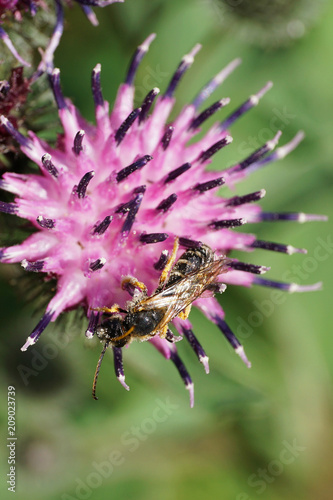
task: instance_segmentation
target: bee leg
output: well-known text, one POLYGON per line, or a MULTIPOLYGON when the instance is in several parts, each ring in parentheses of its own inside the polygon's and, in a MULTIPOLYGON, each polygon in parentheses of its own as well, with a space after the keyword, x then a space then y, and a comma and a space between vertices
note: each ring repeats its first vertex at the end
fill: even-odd
POLYGON ((122 289, 128 291, 133 297, 134 293, 134 289, 138 289, 145 294, 147 294, 147 288, 144 284, 144 283, 140 282, 135 278, 131 276, 127 276, 122 279, 121 283, 122 289))
POLYGON ((176 236, 172 252, 161 274, 159 281, 159 287, 163 286, 167 279, 170 271, 171 270, 176 259, 177 252, 179 247, 179 238, 177 237, 176 236))
POLYGON ((119 312, 124 312, 124 311, 118 304, 114 304, 111 308, 105 307, 103 307, 91 308, 91 310, 103 312, 111 314, 119 312))
POLYGON ((162 339, 166 338, 168 330, 168 325, 165 325, 160 331, 159 333, 159 337, 162 339))
POLYGON ((178 317, 183 320, 186 320, 188 317, 191 310, 191 304, 189 305, 178 314, 178 317))

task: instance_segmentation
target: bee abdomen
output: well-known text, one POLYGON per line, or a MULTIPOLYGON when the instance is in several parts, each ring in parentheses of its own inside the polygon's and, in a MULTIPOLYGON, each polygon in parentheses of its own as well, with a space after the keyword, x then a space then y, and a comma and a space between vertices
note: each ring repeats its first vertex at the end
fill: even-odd
POLYGON ((201 247, 193 249, 189 249, 183 253, 176 263, 171 272, 168 280, 166 286, 170 286, 176 283, 191 273, 197 271, 203 267, 210 263, 214 260, 214 254, 212 250, 207 245, 202 245, 201 247))

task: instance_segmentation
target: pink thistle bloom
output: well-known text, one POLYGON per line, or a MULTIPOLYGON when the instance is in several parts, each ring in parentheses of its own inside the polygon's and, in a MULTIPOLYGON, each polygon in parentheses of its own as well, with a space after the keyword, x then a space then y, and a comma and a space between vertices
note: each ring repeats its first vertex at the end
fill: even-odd
MULTIPOLYGON (((1 249, 0 261, 6 263, 20 263, 26 271, 43 273, 57 278, 57 291, 47 307, 45 313, 23 346, 22 351, 36 343, 44 329, 64 311, 83 306, 88 318, 86 337, 91 338, 100 329, 101 315, 97 308, 110 307, 116 303, 125 310, 129 295, 121 286, 123 276, 132 276, 145 284, 150 295, 156 290, 160 276, 177 237, 183 250, 207 245, 220 257, 235 249, 248 252, 258 248, 290 254, 307 252, 289 245, 259 240, 253 235, 234 230, 247 222, 286 220, 304 221, 325 220, 324 216, 295 213, 264 213, 257 203, 266 193, 263 189, 243 196, 221 197, 216 193, 224 184, 233 186, 252 172, 284 157, 294 149, 304 136, 300 131, 291 142, 276 148, 281 132, 249 156, 219 173, 205 170, 214 155, 233 141, 228 131, 233 122, 257 104, 271 86, 270 82, 221 122, 216 122, 198 142, 188 142, 197 135, 203 122, 229 103, 229 99, 221 99, 203 111, 198 111, 204 101, 241 62, 236 59, 213 78, 181 112, 171 125, 166 122, 175 102, 174 93, 184 73, 192 64, 200 44, 183 58, 164 93, 157 97, 161 90, 154 88, 149 92, 140 107, 133 109, 134 79, 137 68, 155 36, 151 34, 135 52, 124 83, 120 86, 113 110, 109 115, 109 105, 103 98, 100 83, 100 64, 92 71, 92 89, 96 113, 96 126, 86 123, 72 103, 62 95, 58 69, 52 70, 51 83, 64 132, 58 148, 53 148, 32 133, 27 137, 19 133, 5 117, 0 120, 7 132, 15 138, 26 156, 38 165, 39 173, 29 175, 4 173, 0 187, 15 195, 14 202, 0 204, 1 211, 29 220, 36 231, 21 244, 1 249)), ((260 275, 269 269, 232 259, 229 271, 219 278, 227 285, 263 285, 291 292, 312 291, 320 288, 320 283, 302 286, 263 279, 260 275)), ((215 297, 200 297, 194 303, 219 329, 246 365, 250 366, 242 346, 225 321, 225 314, 215 297)), ((175 338, 171 333, 166 338, 154 337, 150 341, 164 356, 175 364, 190 394, 193 406, 193 383, 176 350, 175 338)), ((208 358, 193 332, 190 321, 174 318, 173 323, 181 337, 185 337, 208 373, 208 358)), ((118 379, 126 388, 120 347, 113 346, 115 368, 118 379)))

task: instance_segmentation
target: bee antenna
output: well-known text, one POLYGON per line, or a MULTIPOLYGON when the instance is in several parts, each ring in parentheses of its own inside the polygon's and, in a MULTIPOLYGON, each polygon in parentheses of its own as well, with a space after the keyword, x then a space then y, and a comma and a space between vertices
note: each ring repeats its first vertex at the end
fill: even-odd
POLYGON ((100 355, 96 368, 96 369, 93 382, 92 393, 92 397, 96 400, 98 400, 98 397, 96 395, 96 389, 97 381, 101 365, 104 355, 109 344, 109 342, 105 342, 105 344, 100 355))

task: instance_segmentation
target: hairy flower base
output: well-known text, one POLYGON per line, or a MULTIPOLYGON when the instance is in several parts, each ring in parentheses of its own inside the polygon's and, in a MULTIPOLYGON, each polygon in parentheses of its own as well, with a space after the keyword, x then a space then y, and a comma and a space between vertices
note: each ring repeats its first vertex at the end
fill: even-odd
MULTIPOLYGON (((266 193, 263 189, 243 196, 219 197, 216 192, 224 185, 233 186, 252 172, 284 156, 294 149, 304 136, 300 131, 291 142, 276 148, 281 132, 249 156, 220 173, 205 170, 213 156, 233 141, 227 130, 233 122, 254 106, 271 86, 270 82, 221 122, 217 122, 196 142, 191 141, 198 133, 203 123, 229 103, 229 99, 221 99, 203 111, 198 111, 205 100, 239 64, 239 60, 233 61, 209 82, 171 124, 166 122, 175 102, 174 93, 184 73, 191 65, 200 45, 183 58, 163 95, 157 98, 161 90, 154 88, 149 92, 140 107, 133 109, 134 79, 137 68, 155 35, 151 35, 135 52, 124 83, 120 86, 113 110, 109 116, 109 105, 103 98, 100 83, 100 64, 92 72, 92 89, 96 113, 96 126, 87 123, 71 102, 61 94, 59 69, 53 70, 50 79, 64 132, 56 150, 31 133, 25 138, 5 117, 0 122, 20 145, 22 151, 39 166, 39 173, 26 175, 6 173, 0 182, 1 188, 16 195, 12 203, 1 202, 0 209, 30 221, 37 231, 21 244, 0 249, 0 261, 9 263, 20 262, 26 271, 44 273, 58 278, 57 292, 49 304, 44 315, 23 346, 22 351, 34 344, 48 324, 69 308, 84 306, 89 320, 86 336, 92 338, 101 320, 98 308, 109 307, 116 303, 125 310, 129 295, 121 286, 123 276, 132 276, 146 285, 149 295, 155 290, 177 236, 183 250, 203 243, 213 249, 217 256, 225 255, 234 249, 248 252, 258 248, 291 254, 306 251, 292 246, 259 240, 252 234, 246 234, 234 229, 243 224, 264 221, 289 220, 301 222, 326 219, 322 216, 299 213, 264 213, 257 203, 266 193)), ((291 292, 317 290, 321 284, 303 286, 266 280, 259 276, 266 268, 233 260, 233 266, 223 276, 223 283, 248 287, 254 284, 274 287, 291 292)), ((250 366, 241 345, 225 321, 225 314, 215 297, 197 299, 194 303, 220 330, 246 364, 250 366)), ((168 359, 174 363, 191 394, 191 406, 193 402, 193 383, 177 352, 173 337, 160 338, 157 334, 150 342, 168 359)), ((208 373, 208 358, 193 332, 189 321, 175 318, 173 323, 180 335, 185 337, 208 373)), ((115 367, 118 379, 126 389, 120 348, 113 346, 115 367)))

